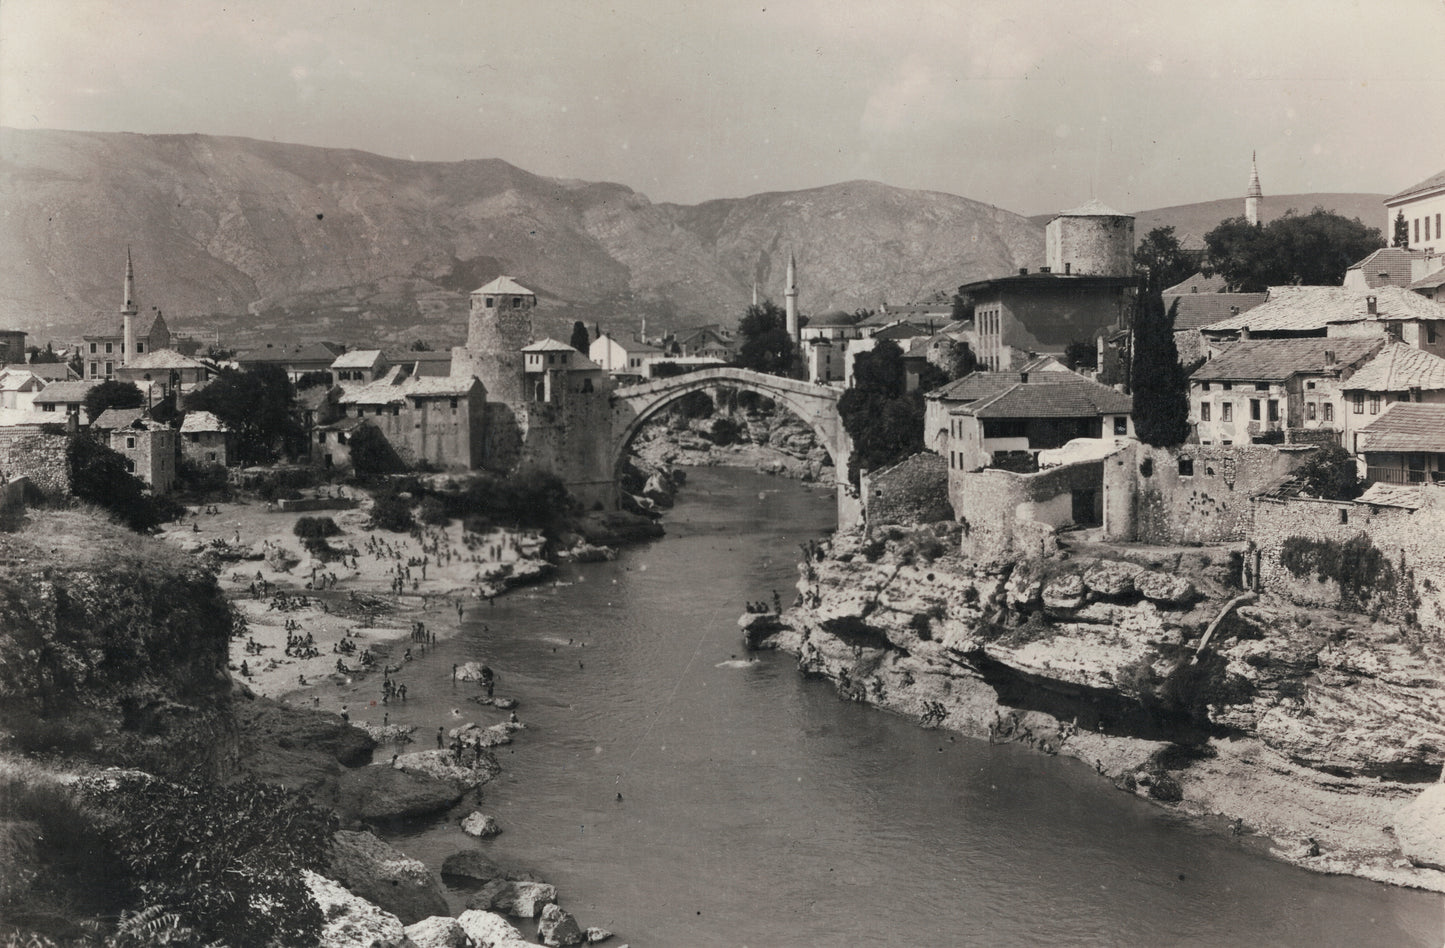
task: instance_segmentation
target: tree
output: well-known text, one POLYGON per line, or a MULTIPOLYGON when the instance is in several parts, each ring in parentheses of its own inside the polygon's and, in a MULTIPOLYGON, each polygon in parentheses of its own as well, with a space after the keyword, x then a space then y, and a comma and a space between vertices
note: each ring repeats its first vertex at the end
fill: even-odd
POLYGON ((432 351, 432 347, 424 340, 420 339, 415 339, 410 346, 410 351, 425 352, 432 351))
POLYGON ((1170 287, 1189 277, 1197 270, 1192 256, 1184 251, 1171 226, 1161 226, 1153 229, 1140 241, 1135 253, 1136 264, 1147 271, 1148 277, 1162 287, 1170 287))
POLYGON ((144 397, 139 388, 130 383, 116 380, 105 380, 89 391, 82 402, 89 419, 93 419, 109 408, 128 409, 144 407, 144 397))
POLYGON ((1393 224, 1393 238, 1391 246, 1397 248, 1407 248, 1409 244, 1409 228, 1408 223, 1401 208, 1398 212, 1393 224))
POLYGON ((590 351, 590 347, 591 337, 583 322, 579 320, 574 322, 571 334, 570 345, 579 352, 585 355, 590 351))
POLYGON ((1133 415, 1136 432, 1143 443, 1160 447, 1172 447, 1183 443, 1190 433, 1188 421, 1188 383, 1178 359, 1178 352, 1173 336, 1173 327, 1178 305, 1178 300, 1166 312, 1160 286, 1152 283, 1142 297, 1134 331, 1133 380, 1133 415))
POLYGON ((787 330, 785 311, 770 300, 766 300, 762 304, 749 307, 738 328, 742 340, 737 360, 739 366, 761 372, 785 376, 792 375, 794 354, 792 340, 787 330))
POLYGON ((1224 221, 1204 238, 1207 246, 1206 273, 1220 273, 1233 292, 1262 292, 1275 285, 1341 285, 1346 269, 1386 243, 1379 230, 1318 207, 1303 216, 1292 209, 1263 227, 1249 224, 1242 216, 1224 221))
POLYGON ((223 369, 207 386, 192 393, 186 399, 187 409, 212 412, 235 432, 237 452, 242 464, 271 461, 286 440, 300 433, 300 425, 294 411, 295 405, 291 383, 280 366, 263 364, 243 371, 223 369))
POLYGON ((46 347, 42 350, 35 346, 29 347, 29 362, 34 363, 60 363, 59 356, 54 352, 52 344, 48 341, 46 347))
POLYGON ((1339 445, 1331 444, 1320 448, 1295 472, 1309 493, 1323 500, 1352 500, 1361 493, 1361 487, 1357 462, 1347 449, 1339 445))
POLYGON ((147 532, 160 524, 162 514, 154 499, 146 494, 143 483, 129 472, 127 458, 86 434, 78 434, 70 437, 67 447, 67 459, 71 483, 71 491, 77 498, 102 508, 138 532, 147 532))
POLYGON ((894 463, 923 450, 924 407, 921 389, 907 394, 902 350, 890 339, 877 345, 873 350, 859 353, 854 363, 854 387, 847 390, 840 399, 838 409, 854 446, 848 478, 857 485, 860 473, 894 463))
POLYGON ((1084 341, 1073 341, 1066 346, 1064 356, 1064 363, 1071 370, 1087 369, 1093 370, 1098 368, 1098 351, 1097 346, 1094 342, 1084 341))
POLYGON ((974 317, 974 305, 968 297, 956 292, 952 298, 951 321, 958 322, 971 322, 974 317))

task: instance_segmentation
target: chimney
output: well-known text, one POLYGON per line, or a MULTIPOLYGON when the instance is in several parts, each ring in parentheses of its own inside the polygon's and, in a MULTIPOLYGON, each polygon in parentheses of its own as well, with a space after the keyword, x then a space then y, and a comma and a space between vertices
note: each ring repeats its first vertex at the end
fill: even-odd
POLYGON ((1071 262, 1064 262, 1064 271, 1065 275, 1071 275, 1071 262))
POLYGON ((1027 267, 1020 267, 1018 271, 1018 275, 1022 276, 1027 275, 1029 271, 1027 267))
POLYGON ((1336 354, 1334 350, 1324 350, 1324 361, 1326 366, 1333 366, 1336 362, 1336 354))
POLYGON ((1246 341, 1250 339, 1250 331, 1248 326, 1242 326, 1240 330, 1240 335, 1239 337, 1240 341, 1246 341))
POLYGON ((1377 305, 1377 297, 1372 295, 1366 297, 1367 313, 1370 315, 1377 315, 1378 308, 1377 305))

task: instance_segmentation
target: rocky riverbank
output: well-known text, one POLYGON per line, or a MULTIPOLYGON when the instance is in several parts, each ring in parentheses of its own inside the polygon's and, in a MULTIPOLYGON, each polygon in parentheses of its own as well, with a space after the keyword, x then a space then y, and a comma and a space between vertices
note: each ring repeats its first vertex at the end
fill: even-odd
POLYGON ((801 566, 797 603, 782 614, 747 614, 740 619, 748 644, 796 653, 801 671, 831 678, 846 699, 870 702, 977 738, 1025 743, 1043 753, 1076 756, 1119 787, 1225 832, 1256 837, 1271 854, 1319 872, 1352 874, 1391 883, 1445 892, 1445 695, 1445 646, 1421 632, 1331 610, 1302 610, 1288 603, 1240 594, 1237 563, 1229 549, 1076 548, 1057 560, 979 566, 960 556, 958 523, 842 534, 811 549, 801 566))

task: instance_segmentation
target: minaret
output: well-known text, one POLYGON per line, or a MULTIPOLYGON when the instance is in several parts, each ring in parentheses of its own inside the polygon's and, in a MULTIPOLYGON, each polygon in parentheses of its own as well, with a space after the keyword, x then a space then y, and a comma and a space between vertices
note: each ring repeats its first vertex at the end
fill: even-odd
POLYGON ((755 279, 752 286, 752 306, 756 308, 759 304, 758 293, 758 285, 755 279))
POLYGON ((1245 217, 1251 225, 1258 225, 1261 203, 1263 197, 1257 169, 1256 153, 1252 151, 1251 166, 1251 175, 1245 199, 1245 217))
POLYGON ((134 291, 134 273, 131 252, 128 245, 126 269, 124 281, 124 305, 122 310, 123 332, 122 349, 120 361, 121 366, 128 365, 134 352, 135 341, 134 332, 134 318, 137 314, 134 291))
POLYGON ((800 342, 800 331, 796 300, 797 296, 796 273, 796 267, 794 255, 790 252, 786 273, 785 303, 786 321, 787 332, 796 350, 800 342))

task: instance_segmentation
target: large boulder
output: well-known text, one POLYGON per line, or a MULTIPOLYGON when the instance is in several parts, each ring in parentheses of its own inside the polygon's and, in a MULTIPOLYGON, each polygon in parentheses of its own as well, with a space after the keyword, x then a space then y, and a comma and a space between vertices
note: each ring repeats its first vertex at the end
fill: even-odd
POLYGON ((456 918, 445 916, 433 916, 405 927, 405 934, 416 948, 473 948, 474 942, 456 918))
POLYGON ((409 924, 434 915, 446 915, 448 908, 439 883, 421 862, 405 855, 371 833, 363 831, 339 831, 333 836, 328 869, 333 877, 353 893, 374 903, 409 924))
POLYGON ((479 755, 468 749, 462 753, 460 765, 448 750, 429 750, 400 755, 394 763, 396 770, 407 774, 450 785, 461 792, 473 790, 488 782, 500 773, 500 766, 493 755, 484 751, 479 755))
POLYGON ((1401 808, 1396 815, 1393 828, 1403 855, 1416 866, 1445 871, 1445 783, 1437 783, 1426 788, 1412 801, 1401 808))
POLYGON ((411 944, 399 919, 333 881, 308 870, 303 870, 303 879, 311 895, 321 910, 325 923, 318 942, 319 948, 411 948, 411 944))
POLYGON ((461 827, 468 835, 479 838, 491 838, 501 833, 501 829, 496 818, 488 814, 484 814, 478 811, 474 811, 462 820, 461 827))
POLYGON ((581 944, 586 940, 586 936, 574 917, 553 902, 543 907, 538 926, 538 935, 545 945, 555 948, 567 948, 581 944))
POLYGON ((274 784, 299 793, 315 805, 328 807, 335 806, 337 786, 344 769, 331 755, 307 750, 285 750, 273 745, 257 745, 246 741, 238 764, 245 773, 264 783, 274 784))
POLYGON ((337 809, 345 817, 369 822, 429 815, 446 810, 458 803, 464 794, 464 789, 453 782, 418 773, 411 773, 388 766, 379 765, 359 768, 344 772, 339 780, 337 809))
POLYGON ((462 850, 445 857, 441 869, 442 876, 464 878, 483 883, 505 878, 507 874, 500 866, 478 850, 462 850))
POLYGON ((1086 592, 1083 579, 1076 574, 1071 573, 1055 578, 1043 587, 1041 596, 1043 605, 1047 610, 1072 611, 1084 606, 1086 592))
POLYGON ((530 944, 522 937, 521 933, 502 916, 488 911, 478 910, 467 910, 457 917, 458 922, 479 948, 531 948, 530 944))
POLYGON ((1180 576, 1156 571, 1142 571, 1134 578, 1135 587, 1140 594, 1151 601, 1167 605, 1183 605, 1192 601, 1196 595, 1194 587, 1190 581, 1180 576))
POLYGON ((263 697, 246 694, 231 703, 243 740, 259 745, 272 744, 286 750, 305 750, 323 752, 331 756, 344 766, 353 767, 369 763, 376 743, 366 732, 347 723, 336 713, 300 706, 292 706, 263 697))
POLYGON ((1103 562, 1086 571, 1083 577, 1083 583, 1091 591, 1105 598, 1122 598, 1132 595, 1135 591, 1135 576, 1140 572, 1140 568, 1131 564, 1116 562, 1103 562))
POLYGON ((498 912, 515 917, 536 918, 543 906, 557 901, 556 887, 546 883, 528 881, 494 880, 485 885, 467 903, 468 908, 498 912))

